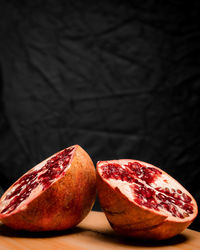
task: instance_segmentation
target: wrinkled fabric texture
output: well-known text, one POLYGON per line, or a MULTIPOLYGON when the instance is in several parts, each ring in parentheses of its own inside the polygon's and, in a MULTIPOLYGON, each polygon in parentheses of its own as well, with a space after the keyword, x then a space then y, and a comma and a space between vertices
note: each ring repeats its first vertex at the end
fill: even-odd
MULTIPOLYGON (((200 176, 200 137, 199 133, 200 121, 199 115, 200 79, 200 32, 199 21, 200 5, 199 1, 122 1, 11 1, 0 1, 0 81, 1 85, 0 116, 0 186, 5 190, 23 173, 48 156, 70 145, 79 144, 89 153, 95 163, 99 160, 126 158, 143 160, 162 168, 184 185, 199 202, 200 188, 199 182, 200 176)), ((200 231, 199 217, 190 227, 200 231)), ((101 209, 97 200, 94 209, 101 209)))

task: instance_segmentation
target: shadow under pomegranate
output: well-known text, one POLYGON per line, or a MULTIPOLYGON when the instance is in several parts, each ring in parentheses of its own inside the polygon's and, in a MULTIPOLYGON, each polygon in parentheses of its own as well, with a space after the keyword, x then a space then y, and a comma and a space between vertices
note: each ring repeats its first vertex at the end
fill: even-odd
POLYGON ((187 236, 183 234, 179 234, 171 238, 163 240, 150 240, 138 239, 130 237, 123 236, 116 233, 111 229, 107 229, 99 231, 93 230, 92 230, 87 227, 86 228, 81 226, 80 229, 82 229, 84 233, 84 231, 91 231, 95 233, 95 238, 98 238, 100 241, 109 243, 116 244, 116 247, 120 245, 125 246, 123 245, 130 246, 134 246, 149 247, 153 247, 170 246, 177 245, 188 241, 189 240, 190 240, 189 236, 187 236))
POLYGON ((6 226, 6 225, 1 224, 3 225, 0 225, 0 235, 4 236, 22 238, 48 238, 64 236, 70 235, 83 232, 85 230, 78 227, 76 227, 64 230, 52 231, 33 232, 28 231, 24 230, 15 230, 6 226))
POLYGON ((179 234, 171 238, 163 240, 145 240, 137 239, 129 237, 121 237, 119 240, 122 244, 138 246, 152 247, 169 246, 177 245, 188 241, 189 239, 189 237, 183 234, 179 234))

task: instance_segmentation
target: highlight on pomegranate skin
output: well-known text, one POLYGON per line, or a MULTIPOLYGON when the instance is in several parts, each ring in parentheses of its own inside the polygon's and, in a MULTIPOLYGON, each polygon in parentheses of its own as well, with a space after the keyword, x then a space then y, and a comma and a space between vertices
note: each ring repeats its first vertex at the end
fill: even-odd
POLYGON ((94 203, 96 194, 96 177, 95 168, 91 159, 87 153, 78 145, 74 145, 63 150, 57 153, 35 166, 20 178, 5 192, 0 201, 0 220, 5 224, 15 229, 22 229, 32 231, 41 231, 66 229, 74 226, 80 222, 88 213, 91 209, 94 203))
POLYGON ((101 206, 114 230, 119 233, 128 236, 145 239, 164 239, 172 237, 181 232, 190 225, 197 215, 198 210, 196 202, 189 192, 178 182, 164 171, 150 164, 136 160, 124 159, 126 160, 121 160, 101 161, 97 163, 97 186, 98 194, 101 206))

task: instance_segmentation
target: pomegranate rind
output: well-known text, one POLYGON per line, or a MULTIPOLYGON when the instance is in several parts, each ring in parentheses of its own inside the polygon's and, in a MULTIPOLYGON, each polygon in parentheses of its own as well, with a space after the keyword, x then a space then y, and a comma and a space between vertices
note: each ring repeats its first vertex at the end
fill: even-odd
MULTIPOLYGON (((61 230, 71 228, 75 226, 85 218, 92 208, 95 201, 96 193, 96 174, 94 165, 90 157, 85 150, 84 150, 78 145, 74 145, 75 148, 71 160, 70 164, 64 175, 51 184, 47 189, 40 193, 24 206, 18 208, 9 214, 0 214, 0 220, 6 225, 14 229, 20 230, 37 231, 61 230)), ((2 201, 14 184, 4 193, 1 199, 2 201)), ((51 156, 40 164, 44 164, 51 156)))
POLYGON ((160 240, 170 238, 180 233, 190 225, 193 221, 197 215, 198 211, 196 202, 189 192, 179 183, 165 172, 159 168, 152 165, 148 163, 136 160, 128 159, 124 159, 122 160, 100 161, 97 164, 97 191, 101 207, 105 214, 112 228, 118 233, 126 236, 130 236, 135 238, 160 240), (183 219, 178 219, 155 210, 149 209, 136 203, 131 199, 124 194, 120 187, 113 186, 109 181, 102 176, 101 170, 101 166, 105 165, 109 163, 115 163, 122 164, 134 161, 146 166, 153 167, 157 169, 167 176, 176 183, 178 183, 179 187, 187 194, 191 197, 193 205, 194 210, 192 214, 188 217, 183 219))

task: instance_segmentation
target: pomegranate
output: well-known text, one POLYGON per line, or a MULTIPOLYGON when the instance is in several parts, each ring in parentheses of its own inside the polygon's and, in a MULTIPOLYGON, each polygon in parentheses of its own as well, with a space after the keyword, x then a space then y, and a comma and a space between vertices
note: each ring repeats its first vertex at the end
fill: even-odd
POLYGON ((3 223, 12 228, 21 230, 36 231, 61 230, 70 228, 76 225, 84 219, 91 209, 94 203, 96 194, 96 172, 92 161, 88 154, 78 145, 74 145, 63 150, 46 159, 31 169, 15 182, 2 196, 0 202, 0 219, 3 223))
POLYGON ((179 183, 165 172, 157 167, 141 161, 135 160, 126 159, 122 160, 101 161, 97 163, 97 188, 100 204, 108 220, 115 231, 123 235, 144 239, 158 239, 156 240, 166 239, 174 236, 181 232, 190 225, 197 215, 198 210, 196 202, 189 192, 179 183))

